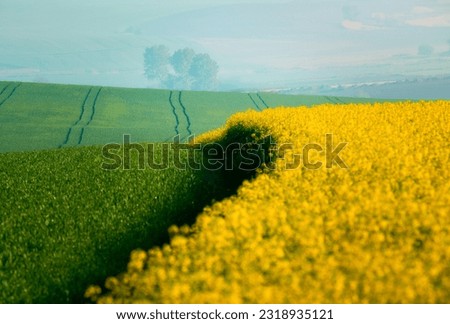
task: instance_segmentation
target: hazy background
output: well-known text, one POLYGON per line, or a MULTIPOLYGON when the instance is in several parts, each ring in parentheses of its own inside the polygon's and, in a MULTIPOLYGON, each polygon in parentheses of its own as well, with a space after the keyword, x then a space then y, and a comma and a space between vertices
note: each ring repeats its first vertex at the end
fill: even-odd
POLYGON ((147 87, 151 85, 144 75, 143 53, 146 47, 162 44, 173 50, 186 47, 209 54, 220 66, 218 90, 269 90, 287 93, 304 93, 391 97, 450 98, 450 0, 300 0, 296 1, 264 0, 260 1, 210 0, 80 0, 76 1, 46 0, 0 0, 0 80, 11 80, 132 87, 147 87))

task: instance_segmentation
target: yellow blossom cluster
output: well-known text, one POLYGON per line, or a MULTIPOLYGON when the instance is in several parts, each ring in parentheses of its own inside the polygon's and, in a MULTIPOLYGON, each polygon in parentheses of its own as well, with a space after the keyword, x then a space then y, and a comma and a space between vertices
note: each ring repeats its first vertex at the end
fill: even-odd
POLYGON ((100 293, 99 287, 90 287, 85 295, 100 303, 450 303, 450 101, 444 101, 370 104, 322 105, 314 107, 278 108, 257 112, 250 111, 232 116, 223 128, 204 135, 202 141, 217 141, 233 126, 239 125, 253 129, 262 129, 276 139, 278 146, 284 143, 292 144, 276 159, 276 168, 242 184, 236 195, 205 208, 193 226, 170 227, 171 243, 145 251, 133 251, 127 272, 106 281, 107 291, 100 293), (312 162, 323 162, 320 168, 308 168, 303 162, 293 169, 292 160, 304 158, 304 147, 309 144, 318 144, 308 157, 312 162), (334 162, 327 168, 327 149, 335 149, 341 143, 346 143, 339 155, 346 167, 334 162), (327 134, 331 134, 333 143, 327 143, 327 134))

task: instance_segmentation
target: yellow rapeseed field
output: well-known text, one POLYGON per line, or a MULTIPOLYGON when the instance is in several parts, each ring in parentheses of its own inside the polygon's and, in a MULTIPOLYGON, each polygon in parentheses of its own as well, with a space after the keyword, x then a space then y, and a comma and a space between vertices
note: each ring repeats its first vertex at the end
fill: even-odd
POLYGON ((261 169, 255 179, 243 183, 236 195, 205 208, 193 226, 170 227, 171 241, 169 245, 154 248, 147 252, 137 250, 132 253, 127 272, 106 280, 106 292, 95 286, 87 288, 86 296, 100 303, 450 303, 450 101, 445 101, 370 104, 322 105, 310 109, 304 107, 268 109, 262 112, 249 111, 232 116, 224 127, 200 137, 202 142, 219 141, 231 127, 238 125, 272 136, 278 144, 289 143, 293 145, 276 159, 276 170, 261 169), (327 150, 337 148, 342 143, 339 156, 344 164, 335 162, 327 167, 327 150), (305 162, 304 146, 315 145, 305 162), (300 157, 301 164, 293 169, 288 165, 300 157))

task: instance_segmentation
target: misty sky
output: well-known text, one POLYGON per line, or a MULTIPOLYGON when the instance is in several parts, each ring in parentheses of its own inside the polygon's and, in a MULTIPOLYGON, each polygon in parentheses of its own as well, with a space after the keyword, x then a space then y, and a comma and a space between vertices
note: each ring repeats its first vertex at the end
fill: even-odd
POLYGON ((254 88, 265 89, 303 84, 325 84, 398 80, 404 78, 450 75, 450 0, 346 0, 250 1, 220 0, 216 1, 198 0, 82 0, 76 1, 46 0, 0 0, 0 80, 15 80, 142 87, 151 86, 143 74, 143 53, 145 48, 157 44, 163 44, 174 50, 185 47, 209 54, 220 66, 219 78, 223 89, 254 88))

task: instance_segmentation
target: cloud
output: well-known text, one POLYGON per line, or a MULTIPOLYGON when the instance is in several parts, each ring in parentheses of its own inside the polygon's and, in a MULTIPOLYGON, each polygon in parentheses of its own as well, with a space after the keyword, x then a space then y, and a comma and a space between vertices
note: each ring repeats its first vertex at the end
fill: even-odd
POLYGON ((440 8, 444 10, 436 10, 432 8, 423 6, 415 6, 412 10, 412 14, 410 18, 404 21, 406 24, 411 26, 426 27, 450 27, 450 14, 446 8, 440 8))
POLYGON ((356 31, 368 31, 377 30, 381 28, 376 26, 371 25, 367 25, 363 23, 358 21, 349 20, 345 20, 342 22, 342 26, 346 29, 356 31))
POLYGON ((415 14, 425 14, 434 12, 434 10, 428 7, 420 6, 415 6, 412 11, 415 14))
POLYGON ((450 15, 439 15, 441 16, 436 16, 426 17, 408 20, 407 19, 406 24, 413 26, 422 27, 450 27, 450 15))
POLYGON ((374 12, 371 14, 371 18, 375 19, 379 24, 384 25, 388 24, 403 25, 418 27, 450 27, 450 11, 446 7, 440 8, 443 10, 438 10, 437 7, 427 6, 414 6, 406 10, 389 13, 383 12, 374 12))

